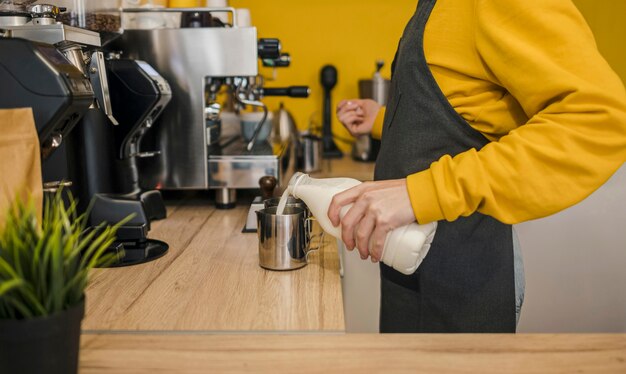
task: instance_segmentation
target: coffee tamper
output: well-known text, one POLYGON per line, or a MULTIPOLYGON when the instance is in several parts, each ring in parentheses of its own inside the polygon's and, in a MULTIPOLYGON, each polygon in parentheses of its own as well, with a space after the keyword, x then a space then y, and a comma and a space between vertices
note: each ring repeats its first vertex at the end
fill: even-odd
POLYGON ((275 177, 271 176, 264 176, 266 177, 262 177, 259 181, 259 186, 261 190, 261 196, 263 200, 266 200, 272 198, 274 194, 274 191, 277 185, 277 180, 275 177))
POLYGON ((261 196, 257 196, 254 200, 250 207, 245 226, 243 230, 244 233, 250 233, 257 232, 257 222, 256 211, 264 209, 264 201, 273 197, 274 191, 278 183, 276 178, 272 176, 266 176, 259 179, 259 187, 261 191, 261 196))

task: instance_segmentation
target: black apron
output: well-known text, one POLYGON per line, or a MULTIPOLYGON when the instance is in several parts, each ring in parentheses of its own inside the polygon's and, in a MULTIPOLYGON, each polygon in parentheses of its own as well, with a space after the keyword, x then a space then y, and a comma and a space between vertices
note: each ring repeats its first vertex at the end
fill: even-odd
MULTIPOLYGON (((448 332, 463 333, 480 332, 503 333, 515 332, 516 324, 512 228, 488 216, 476 213, 468 217, 463 217, 453 222, 440 222, 431 250, 414 276, 406 276, 381 263, 381 304, 380 331, 384 333, 431 333, 448 332)), ((429 168, 430 164, 445 155, 453 156, 473 148, 480 149, 490 141, 475 130, 456 112, 438 86, 425 59, 423 44, 425 27, 437 0, 419 0, 416 13, 410 21, 400 42, 394 63, 390 95, 385 118, 381 149, 376 165, 375 180, 399 179, 429 168)))

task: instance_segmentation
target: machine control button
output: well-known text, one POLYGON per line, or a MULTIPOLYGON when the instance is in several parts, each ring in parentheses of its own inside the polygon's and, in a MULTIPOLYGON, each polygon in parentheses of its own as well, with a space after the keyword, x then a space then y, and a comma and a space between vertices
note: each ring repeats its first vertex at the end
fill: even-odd
POLYGON ((258 43, 258 55, 260 59, 264 60, 269 59, 273 60, 281 58, 281 42, 277 39, 264 38, 266 39, 260 39, 258 43))

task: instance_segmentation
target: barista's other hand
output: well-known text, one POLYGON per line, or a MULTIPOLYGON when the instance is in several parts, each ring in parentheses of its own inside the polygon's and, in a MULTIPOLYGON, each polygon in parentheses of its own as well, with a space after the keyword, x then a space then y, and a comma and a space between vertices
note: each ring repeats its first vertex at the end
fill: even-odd
POLYGON ((337 116, 340 121, 348 130, 353 136, 368 134, 371 132, 378 114, 382 106, 375 101, 370 99, 354 99, 352 100, 344 100, 339 103, 337 107, 337 116))
POLYGON ((329 218, 336 227, 341 223, 342 238, 348 250, 358 248, 362 259, 366 259, 371 255, 373 263, 381 260, 383 248, 387 234, 394 229, 407 225, 416 221, 407 189, 406 179, 399 179, 364 183, 334 196, 328 211, 329 218), (339 218, 342 207, 354 203, 343 218, 339 218))

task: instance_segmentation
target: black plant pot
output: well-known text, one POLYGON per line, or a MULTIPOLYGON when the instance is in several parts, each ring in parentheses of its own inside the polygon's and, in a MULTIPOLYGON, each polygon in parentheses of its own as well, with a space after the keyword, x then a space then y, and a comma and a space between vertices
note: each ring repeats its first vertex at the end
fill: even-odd
POLYGON ((78 365, 81 323, 84 316, 85 305, 83 302, 67 310, 49 317, 26 320, 0 320, 0 373, 12 373, 37 374, 41 373, 52 374, 72 374, 78 372, 78 365))

